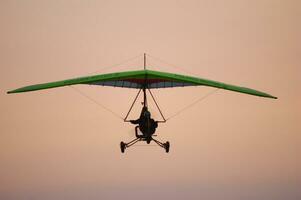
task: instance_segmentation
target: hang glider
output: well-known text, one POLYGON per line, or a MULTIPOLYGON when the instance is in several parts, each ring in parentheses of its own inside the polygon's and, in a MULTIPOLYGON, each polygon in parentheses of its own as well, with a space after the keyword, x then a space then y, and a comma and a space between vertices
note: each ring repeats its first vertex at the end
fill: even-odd
POLYGON ((252 95, 269 98, 277 99, 277 97, 271 95, 260 91, 249 88, 228 84, 211 80, 201 78, 170 73, 158 71, 148 70, 138 70, 136 71, 129 71, 112 73, 88 76, 65 80, 45 83, 27 86, 23 87, 13 90, 7 92, 8 94, 26 92, 40 90, 73 85, 80 84, 107 86, 127 88, 131 88, 140 89, 145 88, 150 89, 167 88, 176 87, 199 86, 205 86, 217 88, 252 95))
POLYGON ((164 148, 167 153, 169 152, 170 144, 168 141, 164 143, 154 139, 154 134, 159 123, 163 123, 167 121, 163 115, 150 89, 170 88, 175 87, 204 86, 233 91, 261 97, 277 99, 278 98, 267 93, 249 88, 234 85, 201 78, 177 74, 158 71, 148 70, 146 68, 146 54, 144 54, 144 70, 130 71, 112 73, 81 77, 70 79, 33 85, 23 87, 13 90, 7 92, 8 94, 34 91, 66 86, 82 84, 117 87, 138 89, 139 90, 123 122, 131 122, 132 124, 136 124, 135 131, 135 139, 127 143, 121 142, 120 145, 121 152, 124 153, 125 149, 140 141, 144 141, 148 144, 152 141, 159 145, 160 147, 164 148), (143 107, 139 118, 135 120, 129 120, 127 119, 141 91, 143 91, 143 107), (156 121, 151 118, 151 114, 148 109, 147 98, 146 91, 148 91, 161 115, 163 121, 156 121))

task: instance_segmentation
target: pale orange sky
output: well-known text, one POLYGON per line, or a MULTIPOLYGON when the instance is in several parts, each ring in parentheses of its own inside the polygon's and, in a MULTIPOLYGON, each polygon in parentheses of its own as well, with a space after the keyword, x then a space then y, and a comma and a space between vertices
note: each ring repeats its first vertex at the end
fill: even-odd
MULTIPOLYGON (((218 1, 214 0, 184 1, 112 1, 76 0, 72 1, 2 0, 0 4, 0 55, 1 83, 0 170, 0 199, 12 200, 25 199, 131 199, 192 199, 271 200, 284 199, 293 200, 301 198, 300 153, 301 107, 300 28, 300 0, 262 0, 248 1, 240 0, 218 1), (268 99, 221 90, 157 128, 158 139, 171 142, 171 151, 167 155, 162 148, 154 146, 139 146, 127 149, 125 154, 120 154, 119 141, 129 141, 134 137, 133 126, 124 123, 105 110, 92 103, 69 87, 19 94, 7 95, 6 91, 27 85, 52 81, 87 75, 97 71, 101 73, 124 70, 142 69, 143 62, 142 57, 110 70, 103 69, 145 52, 184 69, 180 70, 149 58, 147 68, 177 73, 183 73, 261 90, 278 97, 278 100, 268 99)), ((186 105, 210 92, 212 88, 193 87, 186 88, 154 90, 154 93, 165 114, 170 116, 186 105)), ((125 115, 137 90, 91 86, 75 86, 90 96, 121 115, 125 115)), ((140 108, 136 106, 133 118, 137 116, 140 108)))

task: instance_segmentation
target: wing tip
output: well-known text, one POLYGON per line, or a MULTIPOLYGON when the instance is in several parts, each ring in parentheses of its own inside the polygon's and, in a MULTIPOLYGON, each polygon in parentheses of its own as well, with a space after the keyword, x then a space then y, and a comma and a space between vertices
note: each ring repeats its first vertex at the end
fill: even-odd
POLYGON ((6 92, 7 94, 11 94, 23 92, 23 91, 18 90, 20 89, 14 89, 16 90, 11 90, 6 92))
POLYGON ((278 97, 274 96, 267 94, 269 95, 263 97, 266 97, 274 99, 278 99, 278 97))

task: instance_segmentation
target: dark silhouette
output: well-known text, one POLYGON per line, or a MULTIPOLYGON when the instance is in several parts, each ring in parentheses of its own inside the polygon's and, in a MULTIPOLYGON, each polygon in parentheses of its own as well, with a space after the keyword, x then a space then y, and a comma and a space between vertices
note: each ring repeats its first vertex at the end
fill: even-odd
POLYGON ((155 132, 157 127, 158 127, 158 121, 155 121, 152 117, 151 119, 151 114, 148 110, 147 106, 143 106, 139 119, 127 121, 133 124, 137 124, 136 128, 135 126, 135 131, 136 139, 133 140, 127 143, 121 142, 120 144, 121 152, 124 153, 126 148, 130 147, 131 146, 140 141, 144 141, 148 144, 152 141, 153 141, 159 145, 160 147, 164 148, 167 153, 169 152, 170 144, 169 142, 163 143, 153 138, 155 132), (139 135, 138 129, 139 129, 141 133, 139 135))
POLYGON ((138 126, 135 127, 135 134, 136 138, 131 141, 127 143, 121 141, 120 145, 121 151, 123 154, 125 151, 125 149, 131 146, 140 141, 145 141, 148 145, 152 141, 159 145, 160 147, 164 148, 167 153, 169 152, 170 144, 168 141, 164 143, 160 142, 152 137, 155 137, 154 133, 156 132, 156 128, 158 127, 158 123, 165 123, 166 121, 155 99, 150 90, 150 89, 144 87, 139 90, 139 91, 134 100, 125 118, 124 119, 125 122, 129 122, 138 126), (152 118, 147 106, 147 101, 146 90, 148 89, 149 92, 151 96, 163 119, 163 121, 156 121, 152 118), (127 120, 127 118, 133 107, 141 91, 143 91, 143 100, 142 104, 143 106, 139 118, 135 120, 127 120))
POLYGON ((151 114, 148 110, 148 108, 144 106, 142 109, 140 116, 137 120, 131 120, 129 121, 133 124, 139 124, 139 125, 135 127, 135 133, 137 138, 145 138, 148 144, 149 143, 150 143, 152 135, 155 133, 156 129, 158 126, 158 122, 151 118, 151 114), (138 127, 142 134, 138 134, 138 127))

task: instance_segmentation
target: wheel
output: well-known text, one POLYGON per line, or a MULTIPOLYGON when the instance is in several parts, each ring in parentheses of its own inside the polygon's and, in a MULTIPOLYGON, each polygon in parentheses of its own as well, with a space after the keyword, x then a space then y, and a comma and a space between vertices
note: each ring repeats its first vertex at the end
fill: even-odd
POLYGON ((164 145, 166 153, 168 153, 170 148, 170 143, 167 141, 164 145))
POLYGON ((126 144, 123 142, 121 142, 120 145, 121 152, 124 153, 126 148, 126 144))

